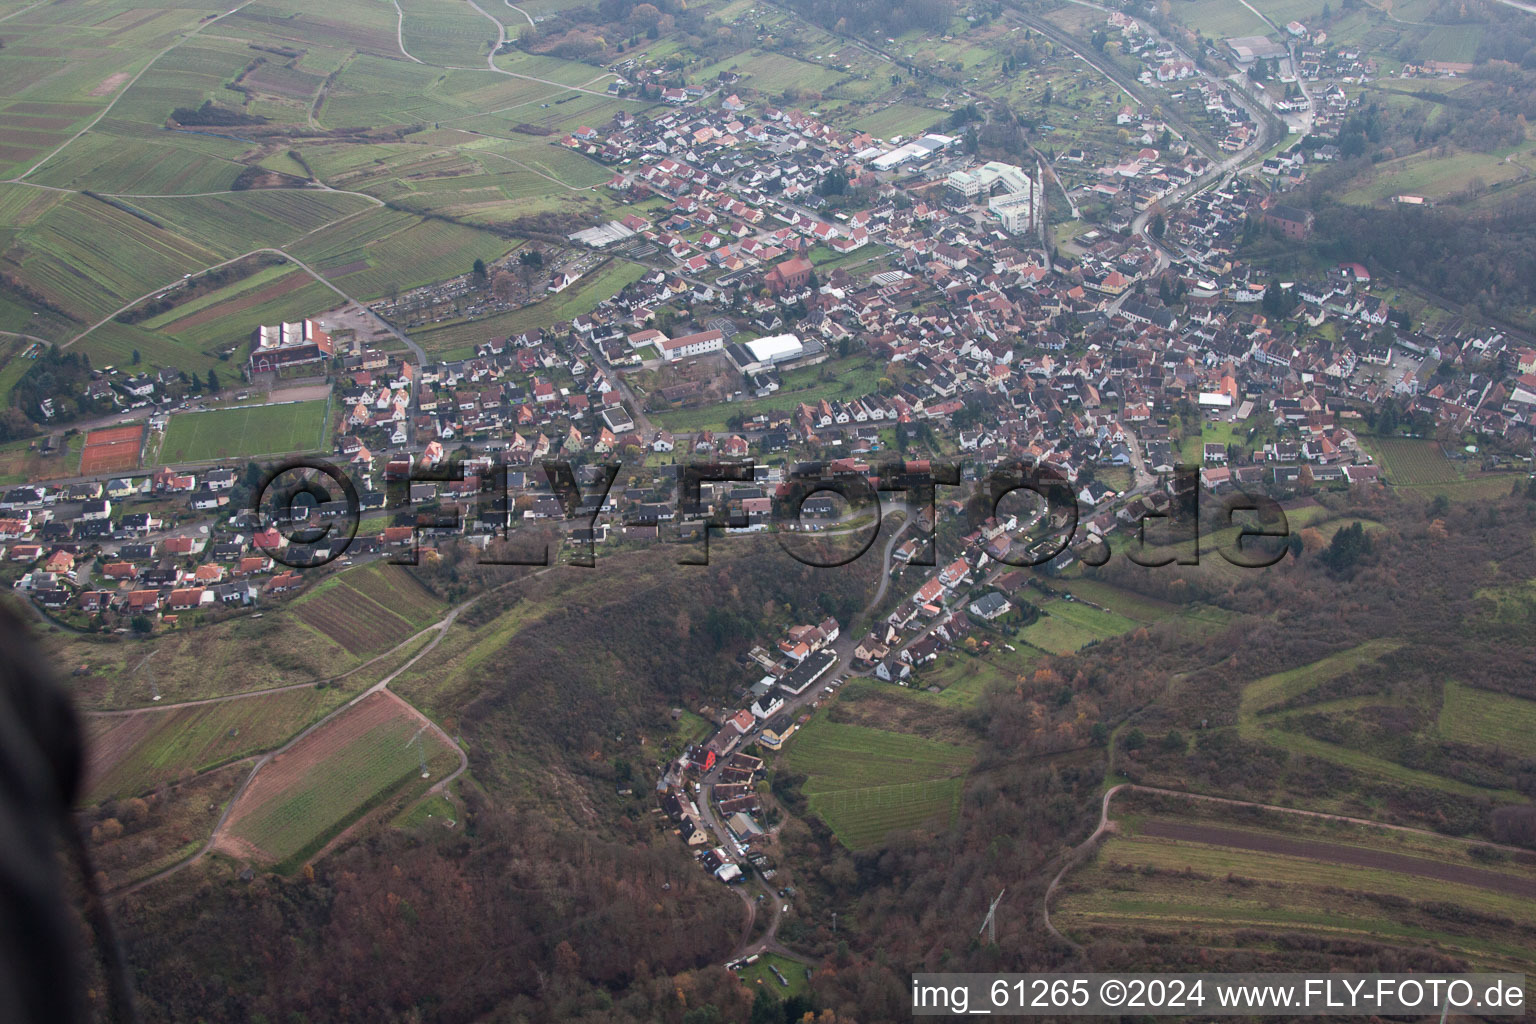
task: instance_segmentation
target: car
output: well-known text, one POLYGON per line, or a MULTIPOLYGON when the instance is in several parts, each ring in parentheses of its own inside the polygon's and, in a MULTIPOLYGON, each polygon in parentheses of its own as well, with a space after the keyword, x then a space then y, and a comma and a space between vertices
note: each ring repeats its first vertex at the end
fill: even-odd
POLYGON ((791 907, 787 904, 784 904, 782 908, 782 913, 788 913, 791 907))

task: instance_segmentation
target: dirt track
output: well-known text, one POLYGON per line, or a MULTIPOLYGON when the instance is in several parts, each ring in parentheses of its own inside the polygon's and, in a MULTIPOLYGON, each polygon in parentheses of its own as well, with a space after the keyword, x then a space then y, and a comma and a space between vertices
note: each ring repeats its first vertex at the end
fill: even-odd
POLYGON ((1292 839, 1237 830, 1148 819, 1137 829, 1140 835, 1314 860, 1350 866, 1382 870, 1480 888, 1525 898, 1536 898, 1536 878, 1528 878, 1462 865, 1448 864, 1401 854, 1371 850, 1359 847, 1308 840, 1292 839))

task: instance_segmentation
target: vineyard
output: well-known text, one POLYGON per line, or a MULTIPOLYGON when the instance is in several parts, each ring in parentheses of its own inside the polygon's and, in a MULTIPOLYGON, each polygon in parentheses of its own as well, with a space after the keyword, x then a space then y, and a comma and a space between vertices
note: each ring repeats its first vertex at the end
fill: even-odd
POLYGON ((1439 444, 1435 442, 1401 438, 1381 438, 1374 441, 1384 461, 1386 474, 1391 483, 1402 485, 1441 484, 1453 482, 1460 478, 1455 467, 1444 455, 1439 444))
POLYGON ((341 699, 338 691, 303 688, 176 709, 147 709, 126 715, 92 716, 87 725, 90 753, 86 793, 88 803, 137 795, 191 773, 201 772, 247 755, 277 747, 341 699))
POLYGON ((789 768, 809 777, 803 788, 811 809, 824 820, 844 845, 856 850, 880 845, 891 831, 933 824, 946 826, 958 804, 964 775, 974 756, 968 748, 909 735, 816 719, 798 732, 787 749, 789 768))
POLYGON ((301 620, 357 655, 371 655, 397 645, 441 616, 444 607, 437 599, 397 567, 376 564, 344 574, 318 588, 294 607, 301 620))
POLYGON ((345 710, 263 766, 231 812, 220 844, 229 851, 281 862, 311 854, 358 817, 411 782, 420 782, 421 758, 426 757, 433 778, 440 778, 458 758, 396 696, 382 691, 345 710))

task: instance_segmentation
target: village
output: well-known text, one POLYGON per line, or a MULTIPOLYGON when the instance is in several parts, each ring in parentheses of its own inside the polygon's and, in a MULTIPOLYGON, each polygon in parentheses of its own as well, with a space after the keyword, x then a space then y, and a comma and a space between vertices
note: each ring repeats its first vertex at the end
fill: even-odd
MULTIPOLYGON (((248 383, 323 380, 334 404, 333 451, 356 483, 366 524, 347 552, 365 556, 463 533, 482 545, 521 521, 565 519, 539 463, 552 457, 583 464, 619 459, 634 470, 569 525, 580 544, 659 539, 670 524, 729 513, 749 529, 766 528, 795 459, 843 460, 842 471, 869 472, 870 460, 894 454, 1052 467, 1074 486, 1088 535, 1112 533, 1133 501, 1166 499, 1175 465, 1197 466, 1204 488, 1297 492, 1380 483, 1380 468, 1356 440, 1358 425, 1385 415, 1418 431, 1499 439, 1530 425, 1536 406, 1536 348, 1463 321, 1447 332, 1414 327, 1377 292, 1368 267, 1347 262, 1310 279, 1281 282, 1237 255, 1256 233, 1300 244, 1312 230, 1311 214, 1286 204, 1284 190, 1304 175, 1309 155, 1293 145, 1265 161, 1257 174, 1228 174, 1132 107, 1119 112, 1137 147, 1082 177, 1073 199, 1109 203, 1104 221, 1068 240, 1065 260, 1038 245, 1058 169, 1084 156, 1069 152, 1051 169, 981 160, 963 133, 888 140, 834 128, 803 111, 747 106, 725 89, 665 98, 675 109, 574 132, 560 144, 615 167, 607 188, 634 212, 517 261, 522 277, 545 265, 552 297, 610 261, 638 261, 639 276, 582 315, 479 343, 470 357, 436 360, 386 344, 333 313, 257 331, 245 369, 248 383), (697 507, 678 503, 675 463, 688 457, 757 463, 751 484, 708 484, 697 507), (724 429, 665 427, 712 418, 724 429), (435 517, 424 531, 401 505, 435 517)), ((292 544, 231 497, 252 498, 239 462, 213 462, 9 490, 0 503, 0 536, 16 585, 49 611, 179 613, 213 604, 240 606, 302 586, 296 567, 330 561, 337 541, 292 544)), ((144 453, 185 388, 175 375, 96 371, 91 389, 149 417, 144 453)), ((1221 92, 1121 14, 1105 26, 1136 44, 1152 81, 1221 92)), ((1296 58, 1307 79, 1370 74, 1370 65, 1304 35, 1296 58)), ((1220 106, 1241 152, 1251 152, 1254 124, 1237 102, 1220 106)), ((1337 125, 1341 93, 1330 88, 1311 101, 1322 123, 1337 125)), ((321 523, 347 513, 339 494, 312 510, 321 523)), ((1232 40, 1238 59, 1265 60, 1232 40)))

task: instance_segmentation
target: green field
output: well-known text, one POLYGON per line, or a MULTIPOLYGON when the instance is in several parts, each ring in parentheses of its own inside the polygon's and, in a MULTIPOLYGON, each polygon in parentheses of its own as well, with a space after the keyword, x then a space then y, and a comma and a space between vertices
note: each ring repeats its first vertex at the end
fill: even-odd
POLYGON ((895 103, 878 110, 860 115, 851 122, 851 126, 882 138, 889 138, 896 135, 909 136, 922 133, 945 120, 946 113, 928 108, 899 103, 895 103))
POLYGON ((1377 639, 1328 656, 1310 664, 1264 677, 1244 686, 1240 701, 1240 722, 1253 723, 1259 715, 1295 698, 1332 679, 1341 676, 1375 660, 1403 646, 1403 642, 1391 639, 1377 639))
MULTIPOLYGON (((1413 787, 1509 801, 1521 801, 1520 795, 1512 790, 1485 788, 1428 771, 1409 767, 1365 751, 1305 735, 1284 727, 1292 715, 1311 709, 1305 706, 1287 712, 1276 708, 1333 679, 1338 678, 1403 646, 1402 640, 1377 639, 1337 653, 1310 664, 1268 676, 1245 686, 1240 699, 1237 732, 1245 739, 1266 742, 1298 754, 1328 761, 1356 772, 1413 787)), ((1479 729, 1477 716, 1464 716, 1457 728, 1479 729)))
POLYGON ((163 783, 173 782, 187 773, 201 772, 245 756, 278 746, 344 698, 340 690, 303 688, 176 709, 142 711, 130 716, 94 716, 86 721, 90 747, 99 752, 114 751, 110 765, 92 759, 85 803, 139 795, 163 783), (132 748, 117 757, 116 751, 130 743, 132 748))
POLYGON ((1368 178, 1340 196, 1341 201, 1359 204, 1375 203, 1400 194, 1418 195, 1431 199, 1441 199, 1465 191, 1479 183, 1483 188, 1521 177, 1526 173, 1519 164, 1504 160, 1502 154, 1467 152, 1453 152, 1441 157, 1427 151, 1385 162, 1372 168, 1368 178))
POLYGON ((328 400, 174 414, 171 418, 160 454, 160 461, 171 464, 323 450, 329 446, 328 400))
POLYGON ((786 747, 785 761, 793 771, 809 776, 803 788, 811 808, 851 850, 878 847, 891 831, 946 825, 953 817, 973 753, 966 747, 817 718, 798 731, 786 747))
MULTIPOLYGON (((1336 846, 1319 845, 1317 859, 1138 834, 1145 819, 1133 815, 1119 820, 1121 831, 1101 847, 1093 863, 1070 876, 1052 917, 1069 935, 1147 939, 1154 936, 1189 947, 1266 948, 1282 933, 1436 950, 1490 969, 1526 970, 1534 960, 1523 924, 1536 909, 1536 902, 1500 890, 1408 873, 1406 862, 1385 862, 1380 868, 1327 859, 1336 846), (1436 911, 1452 905, 1475 913, 1475 919, 1436 911)), ((1316 834, 1324 842, 1488 871, 1488 866, 1470 857, 1468 844, 1420 850, 1420 838, 1349 826, 1316 834)), ((1303 818, 1264 829, 1242 829, 1258 845, 1297 838, 1318 831, 1303 818)), ((1226 822, 1159 817, 1152 824, 1228 826, 1226 822)), ((1496 869, 1529 880, 1529 870, 1496 869)))
POLYGON ((771 952, 760 955, 757 961, 740 969, 737 973, 742 982, 754 996, 757 989, 761 986, 780 1001, 807 994, 809 990, 806 964, 771 952), (769 968, 770 964, 777 968, 788 984, 782 984, 769 968))
POLYGON ((1447 739, 1476 746, 1493 748, 1529 756, 1536 753, 1536 702, 1492 691, 1474 688, 1454 681, 1445 683, 1443 703, 1437 724, 1439 734, 1447 739))
MULTIPOLYGON (((275 760, 262 769, 231 815, 229 831, 237 840, 251 844, 280 865, 312 855, 342 828, 403 787, 429 784, 419 778, 423 744, 431 776, 440 778, 458 759, 429 731, 401 711, 384 716, 389 709, 363 703, 337 716, 283 755, 284 760, 275 760), (352 715, 364 720, 347 721, 352 715)), ((381 695, 368 701, 393 700, 381 695)))
POLYGON ((1070 654, 1093 642, 1120 635, 1138 627, 1137 621, 1116 612, 1100 610, 1075 601, 1053 600, 1041 604, 1042 617, 1019 634, 1027 643, 1053 654, 1070 654))

